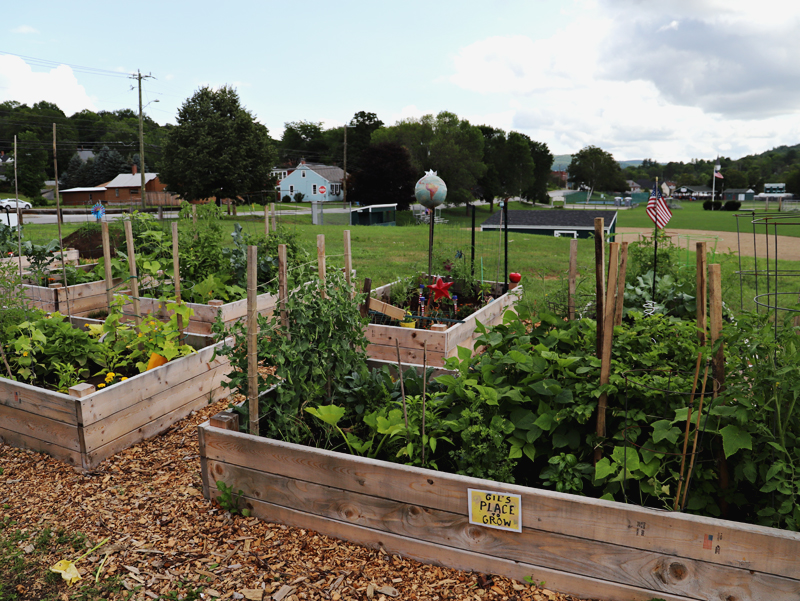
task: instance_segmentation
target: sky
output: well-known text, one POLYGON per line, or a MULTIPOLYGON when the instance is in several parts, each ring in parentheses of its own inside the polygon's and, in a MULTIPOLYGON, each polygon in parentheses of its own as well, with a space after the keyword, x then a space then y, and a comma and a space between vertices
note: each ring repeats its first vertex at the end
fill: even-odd
POLYGON ((235 86, 243 104, 278 139, 286 122, 305 120, 333 127, 347 123, 357 111, 373 112, 386 124, 447 110, 473 123, 518 131, 547 144, 553 154, 571 154, 588 145, 599 146, 621 160, 689 161, 724 156, 734 158, 800 142, 800 3, 789 0, 384 0, 308 1, 296 3, 238 0, 181 2, 170 0, 112 3, 87 0, 77 3, 32 0, 7 5, 0 23, 0 101, 14 100, 30 105, 43 99, 55 103, 68 115, 81 110, 138 109, 138 95, 128 75, 137 71, 154 76, 143 83, 145 112, 159 123, 175 123, 179 107, 201 86, 235 86))

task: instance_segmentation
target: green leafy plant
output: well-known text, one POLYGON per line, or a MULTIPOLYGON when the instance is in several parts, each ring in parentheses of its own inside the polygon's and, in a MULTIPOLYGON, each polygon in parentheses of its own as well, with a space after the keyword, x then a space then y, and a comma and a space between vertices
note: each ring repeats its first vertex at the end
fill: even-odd
POLYGON ((248 518, 251 513, 248 508, 242 507, 243 503, 243 490, 234 493, 232 486, 226 485, 224 481, 218 480, 216 483, 219 493, 217 497, 217 501, 222 509, 234 515, 238 513, 248 518))

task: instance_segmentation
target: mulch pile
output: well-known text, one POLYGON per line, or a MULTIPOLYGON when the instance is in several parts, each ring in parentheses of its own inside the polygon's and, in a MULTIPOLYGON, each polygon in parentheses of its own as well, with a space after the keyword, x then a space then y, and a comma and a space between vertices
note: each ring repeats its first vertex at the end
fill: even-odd
MULTIPOLYGON (((84 533, 88 537, 87 549, 109 536, 109 542, 76 565, 84 578, 78 585, 93 581, 102 562, 101 579, 120 576, 124 587, 117 599, 126 594, 133 599, 183 598, 187 586, 203 586, 202 598, 276 600, 360 600, 389 601, 393 598, 431 600, 472 599, 478 601, 578 601, 574 598, 498 576, 463 572, 424 564, 301 529, 230 514, 203 497, 196 426, 227 407, 227 401, 221 401, 177 423, 163 435, 141 443, 105 461, 96 471, 84 475, 45 455, 0 444, 0 519, 15 519, 17 528, 37 532, 46 527, 84 533)), ((19 600, 42 599, 44 590, 53 588, 42 581, 20 592, 19 600)), ((63 581, 57 585, 63 600, 69 590, 63 581)))

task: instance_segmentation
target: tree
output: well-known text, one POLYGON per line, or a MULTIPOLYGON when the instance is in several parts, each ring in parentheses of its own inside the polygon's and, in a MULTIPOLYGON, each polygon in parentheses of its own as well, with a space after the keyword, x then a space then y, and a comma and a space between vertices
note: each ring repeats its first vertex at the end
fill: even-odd
POLYGON ((93 183, 89 185, 98 185, 110 181, 120 174, 129 172, 130 168, 128 163, 118 151, 110 149, 104 145, 94 160, 93 171, 93 183))
POLYGON ((325 139, 321 122, 297 121, 286 123, 279 147, 280 161, 294 165, 298 164, 303 157, 310 162, 321 162, 328 153, 328 145, 325 139))
POLYGON ((30 198, 39 198, 46 178, 47 154, 47 148, 37 138, 36 134, 32 132, 24 132, 18 135, 18 156, 15 156, 18 185, 20 193, 30 198))
POLYGON ((160 178, 172 191, 188 201, 216 197, 218 206, 223 198, 235 199, 241 194, 266 188, 277 156, 270 143, 267 127, 255 121, 253 115, 241 106, 238 94, 233 88, 225 86, 217 90, 206 87, 201 88, 179 108, 176 126, 167 135, 160 178))
POLYGON ((611 154, 595 146, 587 146, 574 155, 568 169, 569 173, 569 181, 577 185, 582 185, 588 188, 587 200, 594 190, 599 188, 610 191, 622 191, 626 189, 627 185, 622 174, 620 167, 611 154))
POLYGON ((352 182, 348 184, 348 199, 363 206, 375 204, 397 204, 397 210, 408 210, 414 195, 414 185, 418 178, 417 173, 411 164, 410 156, 406 148, 394 142, 385 142, 368 146, 362 157, 361 168, 354 172, 352 182))
POLYGON ((370 145, 373 132, 383 126, 383 122, 378 118, 376 114, 371 112, 359 111, 353 116, 348 125, 348 144, 347 151, 348 169, 355 172, 362 167, 362 158, 370 145))
POLYGON ((547 192, 547 188, 552 168, 554 157, 550 151, 546 143, 535 141, 528 139, 531 155, 534 165, 534 173, 533 182, 526 190, 524 194, 529 200, 536 201, 543 203, 549 203, 549 196, 547 192))
POLYGON ((372 136, 373 144, 383 142, 395 142, 405 146, 411 156, 412 164, 419 175, 430 169, 435 170, 448 186, 447 203, 457 205, 467 203, 474 199, 479 180, 487 170, 483 160, 484 139, 481 130, 452 113, 444 111, 435 116, 426 115, 419 119, 410 119, 399 122, 394 126, 375 130, 372 136))

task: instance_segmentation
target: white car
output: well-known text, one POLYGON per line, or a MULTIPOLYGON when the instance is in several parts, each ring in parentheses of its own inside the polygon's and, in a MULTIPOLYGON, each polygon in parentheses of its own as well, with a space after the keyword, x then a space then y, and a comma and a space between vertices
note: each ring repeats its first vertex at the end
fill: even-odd
POLYGON ((28 209, 32 208, 31 203, 22 200, 18 201, 15 199, 2 199, 0 202, 0 208, 7 207, 12 210, 16 210, 17 206, 17 201, 19 204, 19 209, 28 209))

